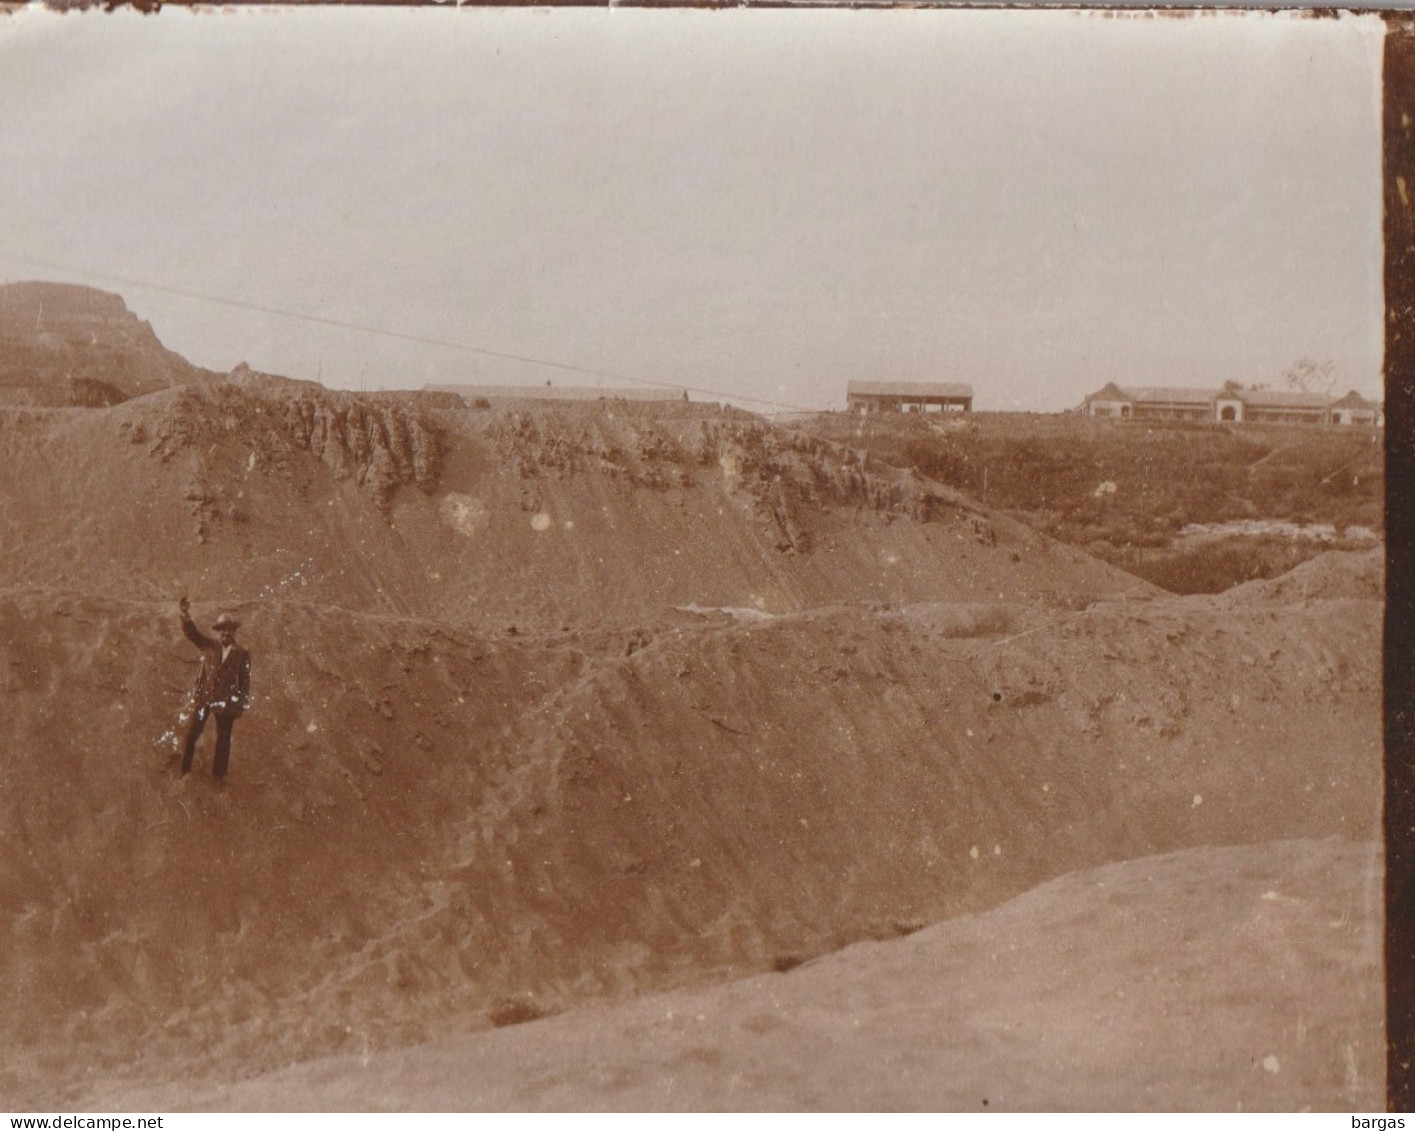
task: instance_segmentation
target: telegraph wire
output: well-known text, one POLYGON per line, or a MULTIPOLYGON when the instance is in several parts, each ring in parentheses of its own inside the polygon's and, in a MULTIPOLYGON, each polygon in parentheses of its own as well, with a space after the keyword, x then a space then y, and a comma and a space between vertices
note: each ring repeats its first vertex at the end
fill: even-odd
POLYGON ((495 359, 528 364, 570 373, 649 387, 682 390, 700 395, 797 412, 815 412, 821 410, 791 403, 741 395, 720 390, 636 377, 609 370, 591 368, 570 363, 476 346, 463 342, 374 327, 353 322, 289 310, 152 282, 114 273, 80 269, 33 256, 4 252, 6 258, 63 273, 268 315, 419 344, 435 346, 495 359))

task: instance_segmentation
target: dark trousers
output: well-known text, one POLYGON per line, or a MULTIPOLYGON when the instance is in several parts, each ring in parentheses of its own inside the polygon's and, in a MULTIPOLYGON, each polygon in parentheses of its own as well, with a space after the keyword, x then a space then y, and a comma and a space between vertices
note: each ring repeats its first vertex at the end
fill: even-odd
POLYGON ((188 727, 180 771, 184 775, 190 772, 196 745, 203 730, 208 714, 214 716, 216 723, 216 747, 213 769, 213 777, 219 781, 225 776, 230 753, 231 737, 235 716, 215 711, 210 706, 195 709, 188 727))

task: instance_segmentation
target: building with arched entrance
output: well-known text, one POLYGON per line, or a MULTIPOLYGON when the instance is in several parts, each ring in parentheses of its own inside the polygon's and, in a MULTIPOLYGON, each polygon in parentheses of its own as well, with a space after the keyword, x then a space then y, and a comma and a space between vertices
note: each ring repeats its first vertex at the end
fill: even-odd
POLYGON ((1079 410, 1085 415, 1124 420, 1170 420, 1181 419, 1236 423, 1240 422, 1380 427, 1384 422, 1382 406, 1351 391, 1338 400, 1327 394, 1242 387, 1230 381, 1218 389, 1183 387, 1121 387, 1112 382, 1086 398, 1079 410))

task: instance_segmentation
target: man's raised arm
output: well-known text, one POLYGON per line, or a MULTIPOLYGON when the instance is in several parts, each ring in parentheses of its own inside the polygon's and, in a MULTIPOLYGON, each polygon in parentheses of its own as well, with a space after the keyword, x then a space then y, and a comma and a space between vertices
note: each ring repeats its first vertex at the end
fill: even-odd
POLYGON ((183 632, 191 642, 199 648, 206 648, 214 645, 214 641, 202 634, 193 621, 190 615, 188 598, 184 594, 179 601, 179 610, 183 632))

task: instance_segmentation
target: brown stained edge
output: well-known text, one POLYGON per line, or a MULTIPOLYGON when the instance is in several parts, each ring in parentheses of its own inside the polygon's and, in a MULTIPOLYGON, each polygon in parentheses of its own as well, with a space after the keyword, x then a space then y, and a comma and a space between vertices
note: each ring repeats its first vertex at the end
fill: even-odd
POLYGON ((1415 903, 1415 718, 1415 665, 1410 664, 1415 635, 1415 495, 1409 488, 1415 483, 1415 238, 1415 40, 1415 12, 1391 13, 1385 15, 1383 141, 1385 332, 1387 597, 1383 662, 1385 702, 1386 973, 1387 979, 1387 1100, 1390 1111, 1411 1111, 1415 1056, 1415 928, 1410 912, 1415 903))

